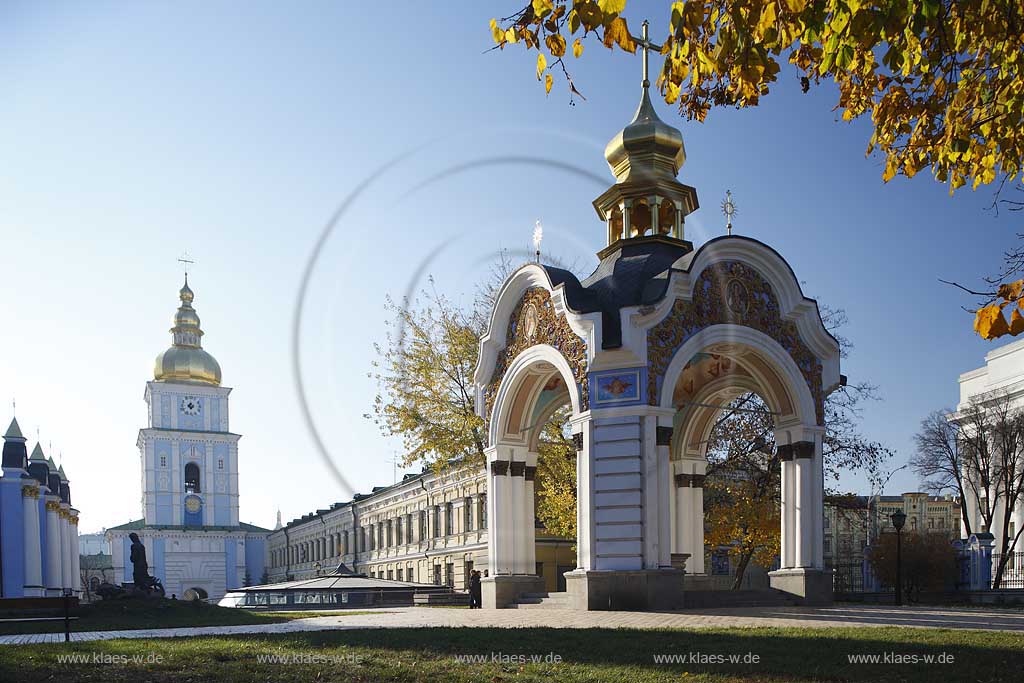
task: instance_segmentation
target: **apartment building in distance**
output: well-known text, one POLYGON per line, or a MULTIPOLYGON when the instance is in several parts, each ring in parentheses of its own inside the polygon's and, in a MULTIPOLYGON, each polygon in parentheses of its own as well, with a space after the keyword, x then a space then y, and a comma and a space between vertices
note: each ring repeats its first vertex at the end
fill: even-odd
MULTIPOLYGON (((376 487, 368 494, 358 494, 350 501, 340 502, 300 517, 272 533, 268 542, 270 583, 310 578, 333 571, 340 564, 374 578, 451 586, 459 591, 467 589, 469 575, 475 567, 483 573, 488 566, 486 483, 485 470, 450 469, 438 474, 430 469, 418 474, 409 474, 392 486, 376 487)), ((538 527, 536 543, 536 571, 549 591, 565 591, 563 574, 575 568, 574 540, 555 538, 538 527)))

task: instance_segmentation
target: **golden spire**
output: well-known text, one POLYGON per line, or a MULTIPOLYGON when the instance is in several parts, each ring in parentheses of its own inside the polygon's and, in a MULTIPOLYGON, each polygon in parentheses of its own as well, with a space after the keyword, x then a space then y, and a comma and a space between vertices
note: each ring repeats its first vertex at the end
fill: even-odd
POLYGON ((633 118, 607 145, 604 155, 617 182, 593 202, 595 209, 608 228, 608 247, 598 254, 602 257, 613 250, 612 246, 623 240, 648 237, 672 240, 685 247, 683 223, 685 216, 698 207, 695 189, 679 182, 676 177, 686 158, 682 135, 679 130, 665 123, 658 116, 649 96, 648 59, 650 50, 660 51, 661 47, 648 39, 648 25, 645 20, 641 38, 632 37, 642 49, 643 69, 641 100, 633 118))
POLYGON ((173 345, 158 356, 155 364, 154 379, 158 381, 177 381, 219 385, 221 381, 221 369, 216 360, 202 348, 201 340, 204 333, 200 326, 200 319, 192 305, 194 294, 188 284, 186 272, 184 286, 179 290, 180 305, 174 317, 174 326, 171 330, 173 345))

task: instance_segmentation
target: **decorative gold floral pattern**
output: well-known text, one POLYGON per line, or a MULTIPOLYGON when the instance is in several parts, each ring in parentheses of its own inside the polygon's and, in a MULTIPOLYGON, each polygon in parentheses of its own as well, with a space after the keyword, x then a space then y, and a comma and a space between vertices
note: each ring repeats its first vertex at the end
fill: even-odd
POLYGON ((485 420, 490 421, 496 394, 504 375, 512 361, 523 351, 536 345, 547 344, 560 351, 572 369, 583 410, 589 409, 589 392, 586 359, 586 342, 572 330, 564 316, 556 314, 549 292, 543 288, 535 287, 527 290, 510 316, 506 338, 507 346, 499 353, 491 379, 485 388, 485 420))
POLYGON ((692 301, 676 300, 668 316, 649 331, 647 340, 649 370, 648 403, 656 406, 666 370, 678 349, 695 334, 712 325, 726 323, 742 325, 761 331, 779 343, 794 359, 810 390, 814 400, 818 424, 822 424, 824 417, 824 393, 822 383, 822 364, 800 337, 795 323, 783 320, 778 302, 770 285, 756 270, 741 262, 730 261, 713 264, 701 273, 696 284, 692 301), (737 306, 735 299, 740 290, 738 283, 746 290, 745 305, 737 306), (731 292, 733 305, 729 306, 731 292))

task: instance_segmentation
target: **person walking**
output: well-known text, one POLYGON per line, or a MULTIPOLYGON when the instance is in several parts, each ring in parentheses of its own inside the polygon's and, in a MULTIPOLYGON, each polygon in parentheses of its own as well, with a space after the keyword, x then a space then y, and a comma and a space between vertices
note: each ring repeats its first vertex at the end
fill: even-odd
POLYGON ((469 587, 470 601, 470 609, 480 609, 482 606, 482 597, 481 576, 479 570, 473 570, 470 577, 469 587))

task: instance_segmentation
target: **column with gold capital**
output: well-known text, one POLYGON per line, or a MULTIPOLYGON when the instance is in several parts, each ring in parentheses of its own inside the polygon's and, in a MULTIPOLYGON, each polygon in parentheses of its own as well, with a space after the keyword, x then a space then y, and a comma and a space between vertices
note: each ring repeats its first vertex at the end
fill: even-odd
POLYGON ((81 596, 83 588, 82 583, 80 567, 80 557, 78 533, 79 511, 70 507, 69 514, 69 549, 71 564, 72 589, 77 596, 81 596))
POLYGON ((46 531, 46 542, 45 587, 47 596, 61 596, 62 571, 61 567, 62 561, 60 523, 60 506, 59 497, 55 495, 46 495, 46 513, 45 517, 46 531))
POLYGON ((22 488, 23 522, 24 536, 23 552, 24 556, 24 597, 39 597, 44 595, 41 554, 41 539, 39 513, 39 486, 32 480, 22 480, 29 483, 23 483, 22 488))

